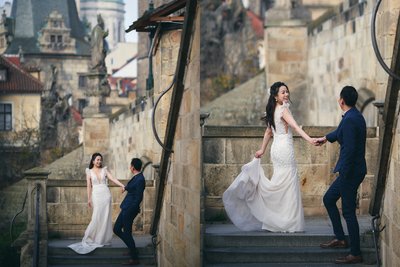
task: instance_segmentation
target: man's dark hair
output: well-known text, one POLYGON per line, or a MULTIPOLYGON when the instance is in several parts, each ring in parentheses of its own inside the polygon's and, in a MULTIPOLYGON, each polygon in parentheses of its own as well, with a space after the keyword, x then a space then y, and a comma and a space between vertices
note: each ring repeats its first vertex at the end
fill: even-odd
POLYGON ((358 98, 358 94, 355 88, 351 86, 344 86, 340 93, 340 96, 344 101, 347 106, 354 107, 356 104, 358 98))
POLYGON ((133 158, 131 161, 131 165, 135 170, 140 171, 141 171, 142 165, 142 161, 138 158, 133 158))

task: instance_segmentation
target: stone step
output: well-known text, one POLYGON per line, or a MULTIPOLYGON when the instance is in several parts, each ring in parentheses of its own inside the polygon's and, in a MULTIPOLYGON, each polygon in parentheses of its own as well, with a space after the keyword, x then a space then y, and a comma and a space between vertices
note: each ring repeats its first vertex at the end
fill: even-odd
MULTIPOLYGON (((205 264, 205 267, 331 267, 346 266, 350 266, 346 264, 346 265, 331 263, 249 263, 245 264, 241 263, 225 263, 221 264, 205 264)), ((351 267, 370 267, 375 265, 363 264, 352 264, 351 267)))
MULTIPOLYGON (((283 234, 263 232, 253 232, 246 235, 232 234, 206 234, 204 237, 204 243, 207 248, 220 247, 290 247, 318 247, 322 243, 333 239, 333 235, 319 234, 314 234, 312 235, 304 233, 283 234)), ((368 248, 374 248, 373 237, 371 233, 365 233, 360 236, 361 247, 368 248)))
MULTIPOLYGON (((207 264, 226 263, 290 263, 294 264, 299 263, 305 264, 306 263, 332 263, 337 258, 345 255, 349 253, 348 249, 322 249, 318 247, 225 247, 223 248, 206 248, 204 252, 205 256, 205 261, 207 264)), ((374 264, 375 260, 375 253, 374 249, 367 248, 362 250, 363 259, 365 264, 374 264)))
MULTIPOLYGON (((128 253, 129 251, 126 247, 124 248, 118 248, 105 246, 101 248, 98 248, 90 253, 88 253, 92 256, 103 256, 101 255, 117 256, 121 255, 124 253, 128 253)), ((48 255, 51 256, 74 256, 79 255, 71 249, 69 248, 51 248, 49 247, 48 251, 48 255)), ((140 254, 145 255, 152 255, 153 251, 153 249, 150 245, 146 247, 138 247, 138 250, 140 254)))
MULTIPOLYGON (((72 266, 76 267, 77 266, 121 266, 121 263, 126 262, 130 257, 123 254, 129 252, 126 246, 119 238, 114 237, 111 243, 111 245, 98 248, 88 254, 82 255, 76 253, 67 246, 82 240, 70 239, 65 239, 49 240, 48 247, 48 266, 67 267, 72 266)), ((138 236, 133 236, 139 253, 139 258, 142 266, 155 266, 156 261, 154 257, 153 248, 150 235, 142 235, 138 236)))
MULTIPOLYGON (((105 267, 120 267, 125 266, 120 263, 112 264, 106 263, 108 264, 79 264, 67 265, 69 264, 56 265, 48 264, 47 267, 96 267, 100 266, 105 267)), ((142 262, 141 261, 139 265, 134 265, 137 267, 154 267, 157 265, 153 264, 147 264, 142 262)), ((354 266, 357 267, 359 266, 354 266)))
MULTIPOLYGON (((128 261, 130 257, 126 256, 108 255, 104 254, 103 256, 86 254, 88 255, 65 256, 48 256, 48 265, 55 266, 66 265, 72 266, 81 265, 88 266, 86 265, 104 266, 117 265, 121 266, 121 263, 128 261)), ((141 264, 147 266, 151 265, 155 265, 155 261, 153 255, 144 255, 140 254, 139 259, 141 264)))
MULTIPOLYGON (((209 224, 205 226, 204 241, 204 261, 206 266, 289 266, 294 266, 299 267, 308 266, 312 267, 321 266, 337 266, 332 263, 336 258, 344 256, 349 253, 349 249, 320 249, 319 244, 333 239, 332 231, 332 227, 327 217, 305 217, 305 231, 296 233, 275 233, 267 231, 242 231, 231 224, 209 224)), ((371 216, 359 216, 361 244, 364 261, 360 266, 376 263, 373 239, 370 228, 371 216)))

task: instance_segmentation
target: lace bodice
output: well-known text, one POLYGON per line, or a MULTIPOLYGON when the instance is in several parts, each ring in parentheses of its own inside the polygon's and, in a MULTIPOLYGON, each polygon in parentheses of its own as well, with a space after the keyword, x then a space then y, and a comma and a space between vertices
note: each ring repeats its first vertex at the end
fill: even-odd
POLYGON ((274 114, 275 130, 272 126, 272 129, 274 136, 277 135, 287 134, 290 136, 292 136, 292 132, 290 126, 283 120, 282 119, 283 112, 286 108, 290 113, 289 107, 289 103, 286 103, 282 105, 277 107, 274 114))
POLYGON ((100 177, 97 177, 96 174, 93 170, 93 169, 86 168, 86 172, 87 176, 89 174, 91 178, 92 184, 93 185, 106 184, 107 186, 107 177, 106 172, 107 174, 107 167, 103 167, 100 172, 100 177))
POLYGON ((273 143, 271 147, 271 159, 275 168, 279 167, 292 169, 296 169, 296 164, 294 154, 293 141, 292 132, 290 127, 282 118, 283 113, 286 108, 289 113, 289 104, 285 104, 277 107, 274 114, 275 128, 276 129, 272 128, 273 132, 273 143))

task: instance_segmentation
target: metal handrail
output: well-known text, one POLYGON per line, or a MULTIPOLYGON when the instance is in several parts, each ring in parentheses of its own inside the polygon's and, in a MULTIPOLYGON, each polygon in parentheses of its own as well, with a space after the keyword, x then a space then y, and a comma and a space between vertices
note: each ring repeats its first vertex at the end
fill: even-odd
POLYGON ((24 210, 27 198, 28 192, 28 191, 27 189, 24 199, 23 204, 21 210, 16 213, 13 217, 11 221, 10 230, 10 235, 11 245, 13 242, 13 227, 16 217, 20 215, 24 210))
POLYGON ((175 83, 175 75, 170 85, 165 89, 162 92, 158 97, 156 101, 153 109, 151 118, 152 120, 152 129, 156 140, 163 149, 170 152, 173 152, 173 150, 165 146, 160 139, 156 129, 155 122, 155 113, 159 102, 164 95, 172 88, 175 83))
POLYGON ((35 224, 34 234, 33 255, 33 259, 32 266, 35 267, 39 266, 39 255, 40 251, 39 246, 40 224, 40 218, 39 214, 40 208, 40 184, 37 184, 36 187, 36 205, 35 224))
POLYGON ((400 76, 395 73, 387 66, 382 57, 377 44, 376 35, 376 29, 375 25, 377 13, 382 0, 378 0, 376 4, 372 13, 371 24, 371 36, 373 48, 378 61, 385 71, 392 77, 398 80, 400 80, 400 76))
POLYGON ((373 217, 371 223, 372 227, 372 231, 374 244, 375 251, 376 253, 377 267, 380 267, 380 259, 378 241, 379 237, 379 233, 383 231, 384 230, 386 226, 384 226, 380 229, 378 225, 377 221, 380 217, 380 215, 377 215, 373 217))
POLYGON ((165 140, 164 145, 165 149, 163 149, 160 162, 158 188, 157 188, 155 208, 153 212, 152 224, 151 226, 150 233, 153 237, 157 235, 164 195, 165 184, 170 164, 170 156, 172 150, 179 113, 180 108, 183 96, 184 88, 183 79, 184 81, 185 71, 188 61, 190 46, 190 41, 194 24, 194 19, 197 8, 197 0, 186 1, 185 19, 183 27, 182 36, 177 66, 176 67, 174 82, 174 89, 171 98, 171 106, 168 117, 164 140, 165 140))

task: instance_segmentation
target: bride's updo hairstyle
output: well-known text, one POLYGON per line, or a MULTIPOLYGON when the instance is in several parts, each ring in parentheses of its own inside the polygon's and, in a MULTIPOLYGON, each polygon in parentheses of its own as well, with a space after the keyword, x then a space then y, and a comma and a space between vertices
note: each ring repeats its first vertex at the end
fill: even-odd
POLYGON ((89 169, 92 169, 94 165, 93 162, 96 158, 96 157, 100 156, 103 160, 103 156, 99 153, 94 153, 91 157, 91 159, 89 165, 89 169))
POLYGON ((275 129, 274 116, 275 109, 277 104, 275 96, 276 97, 278 94, 280 86, 284 86, 289 90, 286 84, 282 82, 275 82, 270 88, 270 96, 267 103, 266 108, 266 113, 265 117, 261 118, 266 121, 267 126, 275 129))

